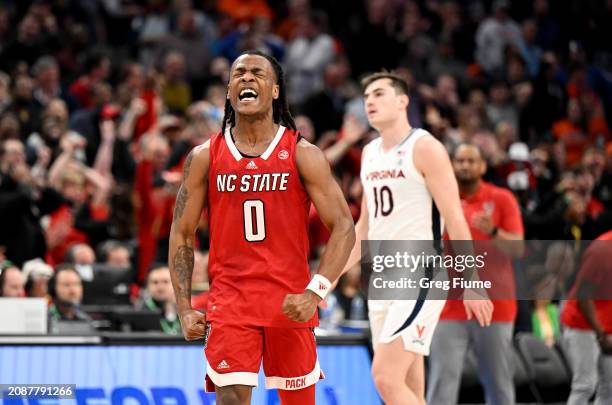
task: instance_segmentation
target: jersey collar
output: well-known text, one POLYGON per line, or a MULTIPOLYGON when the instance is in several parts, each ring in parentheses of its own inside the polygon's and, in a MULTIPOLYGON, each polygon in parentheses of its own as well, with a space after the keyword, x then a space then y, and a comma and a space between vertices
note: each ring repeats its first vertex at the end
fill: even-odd
MULTIPOLYGON (((282 138, 286 128, 280 124, 278 130, 274 138, 265 151, 261 155, 257 157, 262 159, 267 160, 274 150, 282 138)), ((244 157, 242 155, 236 146, 230 132, 231 128, 227 128, 224 135, 226 143, 231 153, 236 160, 239 161, 244 157)))

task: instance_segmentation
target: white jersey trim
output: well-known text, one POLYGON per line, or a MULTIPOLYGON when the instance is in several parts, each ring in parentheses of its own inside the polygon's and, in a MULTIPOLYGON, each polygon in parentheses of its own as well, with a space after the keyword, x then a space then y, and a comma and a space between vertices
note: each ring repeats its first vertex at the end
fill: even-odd
POLYGON ((206 373, 215 386, 221 387, 231 385, 237 385, 258 386, 258 374, 249 372, 242 372, 218 373, 211 368, 210 364, 207 364, 207 368, 206 373))
POLYGON ((407 157, 408 174, 415 180, 422 184, 426 184, 425 178, 423 176, 419 171, 414 164, 414 158, 415 154, 414 149, 417 142, 422 138, 426 136, 430 135, 427 131, 420 129, 416 129, 408 141, 408 145, 406 145, 407 151, 408 156, 407 157))
POLYGON ((232 138, 231 133, 231 128, 227 128, 224 135, 225 136, 225 140, 231 153, 236 160, 239 161, 243 158, 241 154, 235 145, 232 138))
MULTIPOLYGON (((274 150, 282 138, 285 131, 286 127, 280 125, 275 136, 264 153, 257 157, 264 159, 262 160, 267 160, 274 150)), ((227 144, 229 149, 233 156, 239 162, 243 157, 242 155, 236 146, 233 140, 230 132, 231 128, 227 128, 224 135, 227 144)))
POLYGON ((278 130, 273 140, 270 144, 266 150, 260 157, 261 158, 265 160, 267 160, 274 150, 280 141, 281 140, 286 128, 284 126, 280 125, 279 126, 278 130))
POLYGON ((316 383, 316 382, 324 377, 317 359, 313 370, 308 375, 287 378, 274 376, 266 377, 265 385, 266 389, 295 390, 303 389, 316 383))

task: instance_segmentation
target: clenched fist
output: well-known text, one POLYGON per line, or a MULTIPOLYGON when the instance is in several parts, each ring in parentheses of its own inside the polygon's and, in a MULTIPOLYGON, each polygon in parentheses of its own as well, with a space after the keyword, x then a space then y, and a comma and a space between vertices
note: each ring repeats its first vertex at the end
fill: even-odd
POLYGON ((179 316, 182 329, 184 337, 188 341, 197 340, 203 338, 205 334, 206 322, 206 316, 202 313, 192 309, 181 312, 179 316))
POLYGON ((299 322, 305 322, 312 318, 315 312, 320 299, 320 297, 311 291, 307 290, 301 294, 287 294, 282 305, 282 312, 290 319, 299 322))

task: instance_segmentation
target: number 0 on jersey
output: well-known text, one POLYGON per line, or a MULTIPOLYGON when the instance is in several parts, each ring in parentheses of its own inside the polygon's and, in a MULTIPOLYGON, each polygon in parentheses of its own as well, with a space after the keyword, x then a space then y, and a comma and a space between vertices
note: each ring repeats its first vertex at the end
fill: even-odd
POLYGON ((266 236, 264 204, 262 200, 245 200, 243 204, 244 225, 245 239, 250 242, 258 242, 264 240, 266 236))

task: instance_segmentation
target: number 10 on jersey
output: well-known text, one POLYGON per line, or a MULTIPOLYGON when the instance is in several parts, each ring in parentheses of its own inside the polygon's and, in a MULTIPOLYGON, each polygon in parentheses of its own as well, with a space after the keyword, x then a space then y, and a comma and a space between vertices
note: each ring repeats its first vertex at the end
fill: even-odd
POLYGON ((250 242, 257 242, 262 241, 266 238, 264 202, 260 200, 245 200, 243 204, 244 231, 245 239, 250 242))
POLYGON ((394 205, 393 196, 391 191, 388 186, 382 186, 379 191, 375 186, 373 189, 375 207, 374 216, 376 218, 378 217, 379 213, 383 216, 388 216, 392 212, 394 205))

